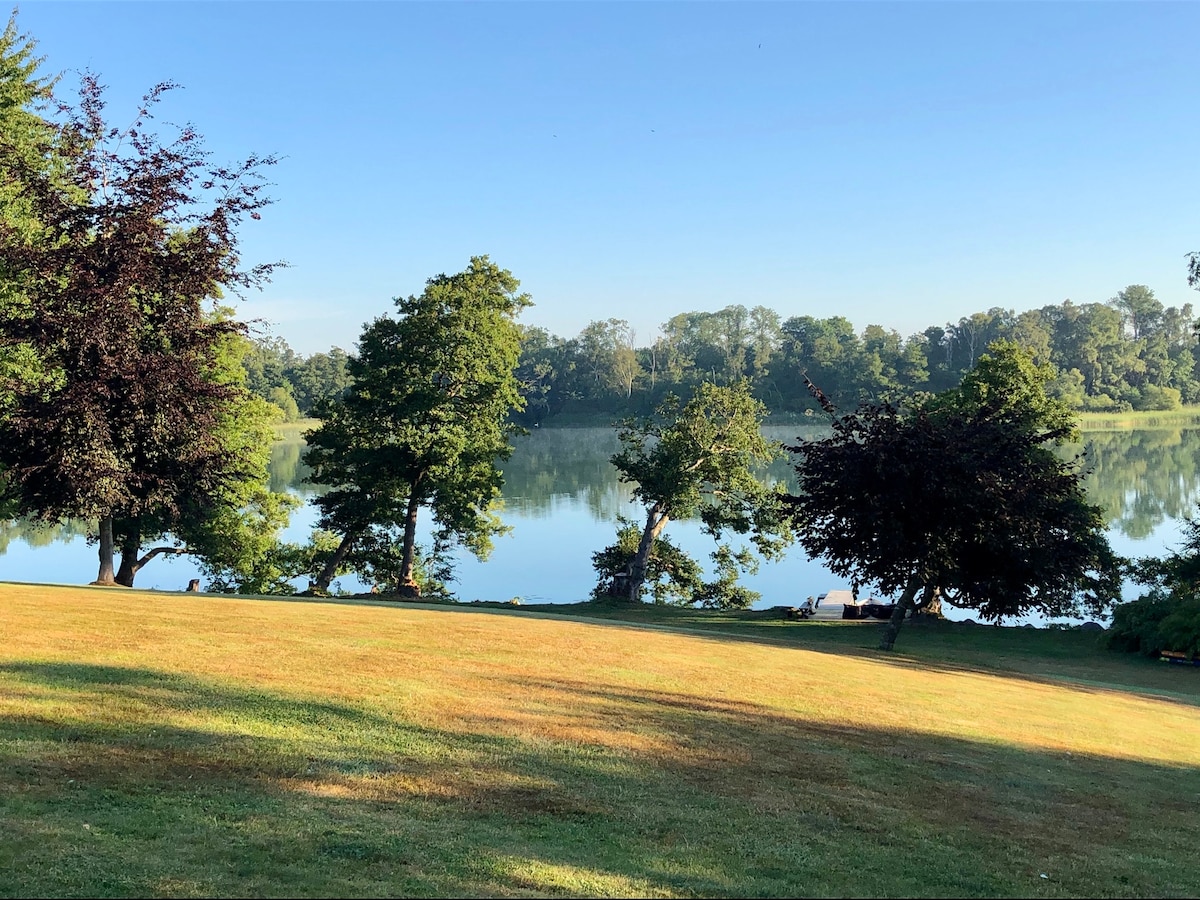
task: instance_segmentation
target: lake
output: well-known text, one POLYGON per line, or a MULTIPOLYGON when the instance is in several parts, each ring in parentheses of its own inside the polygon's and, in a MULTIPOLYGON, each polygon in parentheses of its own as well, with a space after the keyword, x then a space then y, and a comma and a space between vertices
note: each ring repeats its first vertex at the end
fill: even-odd
MULTIPOLYGON (((595 581, 590 555, 612 541, 619 513, 641 521, 643 515, 608 460, 619 447, 614 430, 601 428, 538 429, 517 441, 512 459, 505 465, 504 520, 513 533, 498 539, 492 557, 484 564, 467 555, 459 561, 454 591, 461 600, 519 600, 532 603, 573 602, 586 599, 595 581)), ((1082 443, 1090 497, 1106 510, 1113 549, 1126 556, 1159 555, 1180 541, 1180 519, 1191 514, 1200 495, 1200 429, 1144 429, 1087 432, 1082 443)), ((90 582, 96 575, 96 549, 86 543, 86 525, 76 523, 40 530, 20 521, 0 525, 0 580, 79 584, 90 582)), ((795 605, 807 596, 849 586, 795 548, 784 561, 763 564, 759 574, 745 578, 745 585, 763 594, 760 606, 795 605)), ((274 445, 271 471, 272 487, 311 498, 319 489, 301 482, 306 472, 299 459, 304 444, 295 440, 274 445)), ((138 575, 138 588, 180 590, 198 573, 190 559, 155 559, 138 575)), ((678 545, 704 560, 714 546, 694 522, 672 522, 666 531, 678 545)), ((295 512, 286 537, 304 541, 315 520, 315 509, 310 504, 295 512)), ((765 430, 770 438, 792 443, 802 428, 775 425, 765 430)), ((770 477, 787 481, 792 471, 783 460, 767 470, 770 477)), ((350 592, 365 589, 355 579, 342 578, 334 585, 350 592)), ((1136 588, 1130 586, 1126 596, 1136 596, 1136 588)))

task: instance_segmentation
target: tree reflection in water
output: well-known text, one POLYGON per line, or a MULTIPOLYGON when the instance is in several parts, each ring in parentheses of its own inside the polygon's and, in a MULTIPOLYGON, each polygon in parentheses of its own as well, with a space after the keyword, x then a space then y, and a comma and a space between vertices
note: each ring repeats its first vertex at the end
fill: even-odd
MULTIPOLYGON (((504 519, 514 528, 512 536, 500 540, 490 563, 461 559, 456 589, 461 599, 507 599, 515 595, 531 600, 574 601, 586 598, 594 579, 589 555, 611 541, 617 515, 630 513, 631 489, 620 482, 608 458, 619 449, 615 431, 605 428, 538 429, 516 441, 515 452, 505 466, 504 519)), ((1200 494, 1200 429, 1142 429, 1087 432, 1069 454, 1083 450, 1088 495, 1105 509, 1116 550, 1127 555, 1159 555, 1177 539, 1176 520, 1192 515, 1200 494)), ((49 527, 13 520, 0 526, 0 580, 87 582, 94 574, 94 550, 86 545, 87 523, 72 522, 49 527)), ((764 603, 792 603, 796 596, 841 586, 824 568, 803 558, 798 551, 782 563, 767 566, 747 585, 764 593, 764 603)), ((322 489, 303 482, 309 471, 300 462, 303 443, 295 439, 274 445, 270 486, 310 498, 322 489)), ((194 568, 183 559, 146 569, 146 586, 175 591, 185 585, 194 568)), ((672 537, 686 549, 702 556, 708 551, 695 522, 672 524, 672 537)), ((767 428, 769 438, 789 442, 821 432, 787 425, 767 428)), ((304 540, 313 520, 311 506, 296 512, 287 539, 304 540)), ((787 461, 778 461, 764 474, 775 481, 791 482, 792 472, 787 461)))

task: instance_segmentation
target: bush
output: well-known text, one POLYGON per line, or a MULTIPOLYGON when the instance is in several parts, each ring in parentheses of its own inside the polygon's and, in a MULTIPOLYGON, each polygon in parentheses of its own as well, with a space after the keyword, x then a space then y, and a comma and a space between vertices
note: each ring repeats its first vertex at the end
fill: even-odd
POLYGON ((1119 605, 1114 609, 1113 622, 1106 635, 1107 646, 1113 650, 1142 653, 1151 657, 1164 650, 1193 654, 1200 653, 1200 597, 1192 596, 1181 598, 1161 589, 1156 589, 1134 601, 1119 605))
POLYGON ((1106 634, 1105 641, 1109 649, 1127 652, 1138 652, 1152 656, 1164 648, 1158 627, 1170 611, 1171 599, 1161 592, 1155 591, 1134 601, 1118 605, 1114 608, 1112 624, 1106 634))
POLYGON ((1153 411, 1169 411, 1179 409, 1181 405, 1181 392, 1176 388, 1148 385, 1143 389, 1140 402, 1134 404, 1135 409, 1153 411))
POLYGON ((1090 412, 1116 412, 1127 411, 1133 407, 1127 402, 1119 401, 1104 393, 1083 397, 1082 410, 1090 412))
POLYGON ((1119 605, 1115 608, 1113 624, 1108 633, 1107 644, 1112 650, 1137 651, 1151 656, 1165 649, 1190 655, 1200 653, 1200 520, 1185 522, 1181 549, 1164 557, 1140 559, 1133 564, 1130 573, 1134 580, 1151 588, 1136 601, 1119 605))

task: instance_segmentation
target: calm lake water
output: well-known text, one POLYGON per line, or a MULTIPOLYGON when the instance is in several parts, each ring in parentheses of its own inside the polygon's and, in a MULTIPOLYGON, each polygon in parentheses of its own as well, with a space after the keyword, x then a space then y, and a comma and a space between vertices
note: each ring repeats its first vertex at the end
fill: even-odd
MULTIPOLYGON (((610 428, 542 429, 519 441, 506 469, 504 521, 513 528, 511 535, 498 539, 492 557, 484 564, 467 555, 460 559, 454 589, 460 600, 509 600, 516 597, 525 602, 575 602, 586 598, 595 581, 590 555, 612 541, 619 513, 641 520, 642 514, 608 461, 619 445, 610 428)), ((1090 473, 1086 481, 1092 500, 1106 508, 1114 550, 1126 556, 1158 555, 1179 543, 1181 518, 1191 514, 1200 496, 1200 429, 1087 432, 1082 445, 1090 473)), ((0 525, 0 580, 84 584, 96 577, 95 547, 86 543, 86 525, 76 524, 38 530, 21 521, 0 525)), ((795 548, 781 563, 763 563, 759 574, 745 578, 746 585, 764 595, 760 605, 795 604, 806 596, 849 586, 795 548)), ((304 483, 300 441, 276 444, 272 464, 273 487, 311 498, 316 489, 304 483)), ((185 557, 153 560, 138 576, 138 587, 180 591, 198 573, 193 563, 185 557)), ((694 522, 672 522, 667 532, 675 542, 704 560, 714 546, 694 522)), ((315 510, 308 504, 294 514, 288 539, 303 541, 315 523, 315 510)), ((790 425, 766 429, 770 438, 792 443, 800 430, 790 425)), ((785 481, 792 473, 785 461, 770 469, 769 476, 785 481)), ((350 592, 364 589, 354 579, 344 578, 334 584, 350 592)))

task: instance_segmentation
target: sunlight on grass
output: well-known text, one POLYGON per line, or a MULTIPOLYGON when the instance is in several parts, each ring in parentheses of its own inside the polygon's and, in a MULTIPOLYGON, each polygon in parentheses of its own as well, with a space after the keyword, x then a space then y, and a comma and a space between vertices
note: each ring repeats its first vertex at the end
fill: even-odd
POLYGON ((544 894, 566 894, 572 896, 618 897, 664 897, 677 896, 673 892, 647 880, 635 879, 572 865, 551 863, 542 860, 504 856, 494 856, 481 860, 479 867, 494 879, 544 894))
POLYGON ((1098 657, 1107 687, 1056 679, 1047 670, 1088 671, 1065 655, 1006 649, 1005 634, 979 631, 978 646, 997 648, 1003 671, 952 659, 957 638, 910 634, 910 655, 884 656, 870 649, 870 630, 775 630, 802 645, 456 608, 302 602, 5 585, 0 586, 0 791, 0 861, 17 893, 594 895, 1003 894, 1195 894, 1200 875, 1191 847, 1200 788, 1200 684, 1191 670, 1168 673, 1133 659, 1098 657), (945 659, 930 658, 932 640, 949 649, 945 659), (1154 695, 1168 684, 1182 699, 1154 695))

